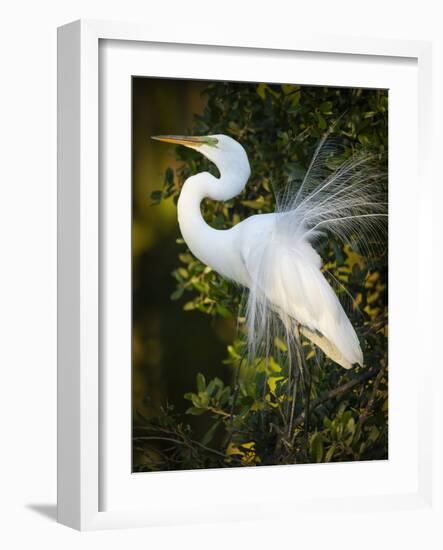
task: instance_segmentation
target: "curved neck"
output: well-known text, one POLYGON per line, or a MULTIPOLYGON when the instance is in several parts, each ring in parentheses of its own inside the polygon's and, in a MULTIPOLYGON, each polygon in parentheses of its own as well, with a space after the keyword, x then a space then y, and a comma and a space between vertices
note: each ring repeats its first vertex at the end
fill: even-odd
POLYGON ((249 164, 245 170, 234 170, 230 167, 219 166, 221 177, 217 178, 206 172, 192 176, 185 181, 178 202, 178 219, 181 232, 184 239, 192 253, 201 261, 227 277, 233 276, 226 272, 224 267, 223 256, 229 253, 229 231, 217 230, 208 225, 202 216, 200 206, 203 199, 208 198, 220 201, 228 200, 239 194, 243 189, 249 176, 249 164))

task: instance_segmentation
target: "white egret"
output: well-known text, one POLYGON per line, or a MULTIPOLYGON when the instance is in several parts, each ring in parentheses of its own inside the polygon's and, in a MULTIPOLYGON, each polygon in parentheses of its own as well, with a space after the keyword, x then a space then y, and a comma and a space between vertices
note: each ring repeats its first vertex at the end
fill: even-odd
POLYGON ((182 187, 178 203, 178 221, 183 238, 194 255, 221 275, 249 289, 247 311, 249 350, 257 350, 263 343, 268 351, 275 315, 281 320, 288 338, 298 339, 300 333, 323 350, 327 356, 347 370, 355 364, 363 365, 363 355, 358 337, 337 296, 321 271, 322 261, 312 244, 328 230, 344 240, 351 238, 357 223, 372 234, 378 231, 381 217, 386 216, 383 204, 376 199, 375 179, 367 170, 367 157, 360 156, 346 161, 334 171, 324 168, 332 151, 324 139, 318 147, 303 182, 295 189, 291 186, 277 202, 275 213, 253 215, 227 230, 216 230, 206 223, 201 212, 201 201, 206 198, 218 201, 230 200, 242 192, 250 175, 250 167, 247 155, 240 143, 225 135, 204 136, 157 136, 153 139, 185 146, 197 150, 216 165, 220 174, 219 179, 208 172, 199 173, 188 178, 182 187))

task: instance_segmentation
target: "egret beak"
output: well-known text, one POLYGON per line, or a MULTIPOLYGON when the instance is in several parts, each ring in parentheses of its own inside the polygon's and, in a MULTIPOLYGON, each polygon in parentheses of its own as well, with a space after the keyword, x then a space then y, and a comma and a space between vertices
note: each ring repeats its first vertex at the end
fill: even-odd
POLYGON ((216 138, 203 136, 181 136, 166 135, 162 136, 152 136, 152 139, 164 142, 183 145, 189 147, 193 148, 197 148, 203 145, 217 146, 218 141, 216 138))

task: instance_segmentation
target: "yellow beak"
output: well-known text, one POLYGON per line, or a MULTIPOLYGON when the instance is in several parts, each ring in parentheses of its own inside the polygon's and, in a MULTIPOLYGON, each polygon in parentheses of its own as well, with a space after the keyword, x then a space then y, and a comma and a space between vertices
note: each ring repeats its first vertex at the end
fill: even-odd
POLYGON ((206 142, 205 138, 201 137, 187 136, 181 136, 166 135, 162 136, 152 136, 152 139, 160 141, 169 143, 178 144, 190 147, 197 147, 205 144, 206 142))

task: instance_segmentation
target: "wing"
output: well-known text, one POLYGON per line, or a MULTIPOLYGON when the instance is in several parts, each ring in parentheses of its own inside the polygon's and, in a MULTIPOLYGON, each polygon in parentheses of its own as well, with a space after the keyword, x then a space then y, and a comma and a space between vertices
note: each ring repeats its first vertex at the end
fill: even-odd
POLYGON ((337 144, 331 139, 323 139, 315 152, 310 166, 301 184, 292 181, 280 192, 276 191, 276 213, 251 217, 241 224, 240 253, 249 290, 247 309, 248 337, 251 354, 268 354, 275 334, 280 330, 282 319, 288 343, 294 336, 293 319, 299 325, 302 333, 318 346, 332 359, 346 368, 355 363, 363 363, 363 357, 357 335, 335 293, 321 272, 321 259, 310 244, 324 237, 328 233, 348 244, 359 246, 361 252, 370 252, 373 245, 385 242, 382 237, 386 230, 386 189, 383 176, 372 158, 364 153, 357 154, 337 166, 337 144))
POLYGON ((286 340, 295 338, 293 321, 301 328, 301 332, 336 362, 349 369, 354 363, 362 364, 363 358, 357 335, 335 293, 321 272, 321 258, 308 241, 301 236, 288 235, 283 229, 285 222, 280 214, 250 217, 242 230, 242 257, 249 281, 249 291, 247 309, 248 330, 251 352, 256 354, 261 346, 265 345, 265 349, 269 350, 279 325, 283 321, 286 340))

